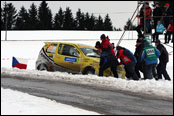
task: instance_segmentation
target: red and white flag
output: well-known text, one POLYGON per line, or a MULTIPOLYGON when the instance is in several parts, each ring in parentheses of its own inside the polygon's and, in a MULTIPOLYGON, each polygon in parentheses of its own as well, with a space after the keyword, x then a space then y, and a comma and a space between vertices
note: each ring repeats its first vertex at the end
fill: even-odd
POLYGON ((12 62, 12 67, 15 68, 15 67, 21 69, 26 69, 27 67, 28 60, 26 59, 21 58, 17 58, 13 57, 12 62))

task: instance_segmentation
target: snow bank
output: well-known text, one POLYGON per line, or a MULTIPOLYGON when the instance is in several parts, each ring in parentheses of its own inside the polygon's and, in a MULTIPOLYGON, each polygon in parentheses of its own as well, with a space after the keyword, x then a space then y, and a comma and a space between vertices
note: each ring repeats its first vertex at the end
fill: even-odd
POLYGON ((24 78, 26 77, 29 78, 41 79, 52 80, 60 80, 67 81, 80 84, 85 84, 90 85, 103 87, 126 91, 134 92, 138 93, 142 93, 151 95, 155 95, 167 98, 173 99, 173 82, 171 81, 167 81, 163 80, 157 81, 155 79, 151 80, 142 80, 138 81, 130 80, 129 81, 125 79, 110 77, 100 77, 96 75, 83 75, 77 74, 79 75, 74 75, 66 73, 58 72, 36 71, 38 70, 27 70, 13 69, 1 68, 1 74, 9 75, 14 76, 20 76, 24 78))

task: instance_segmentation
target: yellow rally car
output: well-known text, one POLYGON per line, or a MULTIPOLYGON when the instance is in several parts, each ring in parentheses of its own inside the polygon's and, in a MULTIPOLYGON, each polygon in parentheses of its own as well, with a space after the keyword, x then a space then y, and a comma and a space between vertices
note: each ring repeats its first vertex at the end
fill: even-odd
MULTIPOLYGON (((99 68, 100 54, 99 56, 98 51, 95 47, 91 46, 73 43, 57 42, 45 42, 45 44, 43 48, 41 50, 39 54, 38 58, 36 62, 36 69, 38 70, 57 71, 74 73, 91 74, 99 74, 99 68)), ((121 65, 117 67, 117 70, 119 77, 124 78, 125 78, 125 71, 122 65, 121 65)), ((111 72, 110 68, 109 68, 104 71, 104 76, 113 76, 112 72, 111 72)))

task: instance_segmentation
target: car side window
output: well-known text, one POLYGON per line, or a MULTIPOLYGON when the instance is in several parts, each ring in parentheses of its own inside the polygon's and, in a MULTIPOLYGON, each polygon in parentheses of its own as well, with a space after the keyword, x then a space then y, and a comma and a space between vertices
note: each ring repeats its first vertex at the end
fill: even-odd
POLYGON ((63 46, 62 55, 73 56, 74 57, 78 57, 79 55, 79 53, 76 48, 70 45, 65 45, 63 46))
POLYGON ((49 44, 46 50, 47 53, 53 53, 54 54, 56 50, 57 44, 49 44))

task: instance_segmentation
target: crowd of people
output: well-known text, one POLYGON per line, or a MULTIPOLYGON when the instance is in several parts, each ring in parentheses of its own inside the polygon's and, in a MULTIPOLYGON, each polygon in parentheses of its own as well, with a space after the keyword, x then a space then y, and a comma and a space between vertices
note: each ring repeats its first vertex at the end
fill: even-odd
POLYGON ((136 42, 136 48, 134 53, 133 53, 129 50, 128 49, 121 46, 116 46, 116 55, 114 49, 115 49, 114 44, 115 43, 110 43, 110 41, 109 37, 104 34, 102 34, 100 38, 102 42, 98 41, 97 41, 95 46, 100 52, 100 61, 99 76, 103 76, 103 74, 104 70, 110 67, 112 72, 113 72, 114 77, 118 78, 118 74, 117 73, 116 68, 119 64, 124 65, 125 70, 127 79, 139 80, 146 79, 151 79, 155 78, 157 80, 162 79, 163 76, 165 80, 171 80, 170 77, 167 72, 166 67, 169 60, 168 53, 166 49, 162 44, 162 43, 159 38, 160 33, 161 34, 165 34, 164 39, 165 40, 164 44, 170 43, 170 39, 173 44, 173 11, 171 8, 169 3, 166 3, 163 11, 161 7, 160 9, 159 3, 156 2, 155 7, 152 11, 151 7, 150 7, 148 2, 146 2, 141 8, 139 13, 140 14, 136 16, 140 19, 140 23, 136 28, 137 33, 138 31, 138 38, 136 42), (152 27, 151 22, 152 20, 154 24, 154 29, 155 31, 152 35, 152 27), (152 36, 152 40, 147 36, 151 35, 152 36), (152 42, 155 42, 155 46, 152 45, 152 42), (141 73, 143 73, 143 78, 141 77, 141 73), (158 64, 158 60, 159 58, 159 62, 158 64), (172 40, 171 38, 172 35, 172 40))
POLYGON ((103 73, 105 69, 110 68, 115 78, 118 78, 118 75, 116 69, 117 66, 123 64, 125 69, 127 79, 139 80, 146 79, 151 79, 155 78, 157 80, 162 79, 162 75, 164 76, 165 80, 171 80, 166 70, 167 62, 169 61, 168 54, 168 53, 165 47, 161 44, 160 40, 155 41, 156 48, 152 45, 151 40, 143 35, 138 38, 136 42, 136 46, 135 53, 133 53, 129 50, 128 49, 121 46, 116 46, 116 52, 118 53, 115 53, 114 48, 114 44, 109 42, 110 41, 109 37, 104 34, 103 33, 100 37, 101 41, 97 41, 95 46, 100 52, 100 61, 99 76, 103 76, 103 73), (144 76, 143 77, 145 78, 142 78, 140 72, 142 72, 144 76), (160 60, 159 64, 156 63, 158 63, 158 59, 160 60))
POLYGON ((141 8, 139 13, 136 17, 140 19, 140 22, 138 26, 136 28, 137 33, 138 31, 138 36, 140 37, 145 34, 147 35, 148 34, 152 35, 152 40, 153 42, 157 41, 160 34, 164 34, 165 36, 164 35, 165 44, 169 43, 171 39, 172 44, 173 42, 173 9, 171 8, 169 3, 166 3, 163 8, 160 7, 158 2, 155 3, 155 7, 152 11, 152 8, 150 7, 148 2, 146 2, 141 8), (155 32, 152 34, 152 28, 154 28, 155 32), (153 21, 153 25, 152 27, 152 23, 153 21), (172 40, 171 38, 172 35, 172 40))

